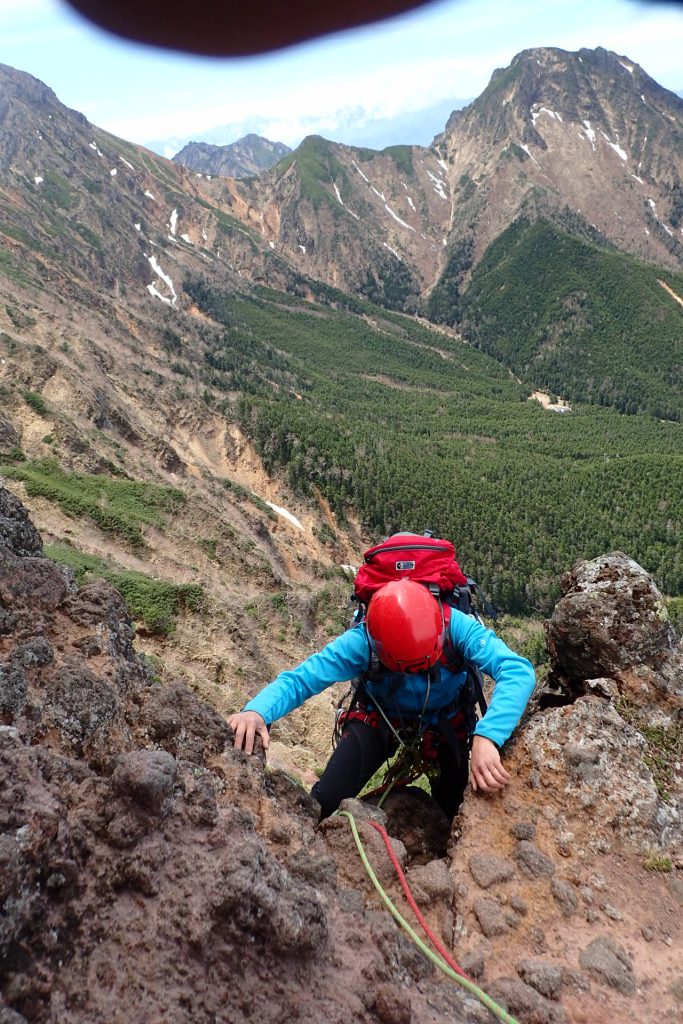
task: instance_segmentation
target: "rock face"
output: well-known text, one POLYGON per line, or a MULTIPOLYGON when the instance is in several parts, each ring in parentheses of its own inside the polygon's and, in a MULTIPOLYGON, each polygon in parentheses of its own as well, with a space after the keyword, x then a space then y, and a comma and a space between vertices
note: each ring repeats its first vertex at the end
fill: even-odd
POLYGON ((505 761, 514 778, 506 792, 479 800, 468 793, 459 821, 460 841, 452 850, 450 862, 458 895, 456 958, 484 960, 479 982, 522 1020, 612 1022, 630 1017, 650 1024, 681 1012, 672 998, 683 952, 677 860, 683 840, 681 759, 683 662, 659 592, 642 568, 621 553, 577 564, 563 580, 563 595, 546 629, 553 662, 549 687, 567 703, 534 714, 512 744, 505 761), (661 865, 670 871, 646 870, 661 865))
MULTIPOLYGON (((131 626, 120 594, 102 580, 78 589, 67 571, 42 558, 40 539, 19 502, 0 489, 0 1020, 9 1024, 171 1020, 175 1024, 295 1020, 304 1024, 427 1024, 437 1019, 457 1024, 484 1024, 488 1012, 440 974, 395 925, 363 871, 346 819, 338 816, 317 827, 318 808, 305 791, 280 771, 266 771, 262 757, 234 752, 225 720, 181 684, 159 685, 133 650, 131 626)), ((430 925, 477 981, 524 1024, 675 1020, 680 1010, 681 882, 674 867, 681 837, 680 764, 671 767, 667 795, 647 766, 651 739, 637 728, 641 707, 620 695, 625 677, 643 666, 614 653, 614 675, 601 677, 602 691, 615 693, 618 707, 581 684, 578 657, 592 665, 590 619, 574 632, 561 608, 566 635, 581 636, 579 652, 567 642, 553 669, 586 694, 574 703, 533 714, 505 759, 514 780, 503 794, 481 799, 469 793, 449 840, 445 821, 422 791, 396 793, 384 810, 349 800, 371 863, 393 900, 409 913, 374 821, 387 826, 397 858, 430 925), (645 865, 664 867, 666 854, 673 871, 647 871, 645 865)), ((621 597, 619 622, 647 623, 650 603, 632 580, 641 574, 628 564, 610 583, 621 597)), ((642 640, 625 634, 619 643, 633 652, 648 650, 648 673, 670 672, 676 649, 667 629, 660 627, 661 647, 646 645, 644 624, 642 640)), ((639 690, 674 730, 675 685, 639 690)), ((610 667, 601 652, 610 647, 606 600, 594 633, 601 674, 610 667)), ((573 577, 604 596, 602 570, 591 564, 574 568, 573 577)))
MULTIPOLYGON (((388 915, 365 909, 361 893, 338 885, 337 862, 316 830, 318 808, 304 791, 279 772, 265 773, 263 759, 234 752, 225 720, 181 684, 159 685, 133 650, 131 626, 120 594, 103 581, 78 589, 67 571, 40 557, 41 541, 20 503, 0 487, 0 1019, 4 1022, 143 1022, 152 1020, 208 1024, 217 1020, 280 1022, 429 1022, 438 1016, 463 1024, 472 1018, 458 989, 434 976, 433 968, 399 933, 388 915)), ((422 886, 439 895, 449 891, 450 878, 442 861, 439 872, 426 872, 422 886)), ((355 859, 350 884, 363 870, 355 859)))

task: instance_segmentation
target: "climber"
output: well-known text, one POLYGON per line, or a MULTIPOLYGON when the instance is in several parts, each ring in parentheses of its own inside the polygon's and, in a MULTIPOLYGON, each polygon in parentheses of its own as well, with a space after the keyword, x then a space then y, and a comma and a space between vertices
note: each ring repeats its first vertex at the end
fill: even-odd
POLYGON ((324 818, 335 811, 343 798, 357 795, 369 779, 409 736, 425 738, 440 771, 431 783, 432 794, 450 819, 457 812, 469 777, 473 791, 490 794, 505 787, 511 778, 501 761, 500 748, 514 730, 535 686, 533 666, 474 618, 454 608, 446 608, 428 588, 413 580, 404 579, 383 585, 370 600, 367 617, 292 670, 284 671, 227 721, 234 731, 234 746, 251 755, 257 736, 265 749, 269 744, 269 725, 336 682, 360 679, 340 740, 324 772, 312 790, 324 818), (494 679, 494 689, 487 711, 477 722, 467 685, 469 663, 494 679))

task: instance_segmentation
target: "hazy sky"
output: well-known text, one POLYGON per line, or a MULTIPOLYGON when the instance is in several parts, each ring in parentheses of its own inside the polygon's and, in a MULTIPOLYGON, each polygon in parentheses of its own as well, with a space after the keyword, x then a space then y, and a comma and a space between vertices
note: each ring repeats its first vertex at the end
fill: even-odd
POLYGON ((544 45, 573 50, 601 45, 635 60, 662 85, 677 92, 683 90, 683 10, 679 5, 616 0, 446 0, 392 20, 256 58, 229 60, 188 56, 125 42, 92 27, 57 0, 0 0, 0 62, 27 71, 51 87, 63 103, 85 114, 95 124, 129 140, 150 146, 170 157, 189 139, 227 143, 252 130, 295 147, 306 134, 317 133, 333 140, 378 147, 403 141, 427 144, 444 125, 449 111, 482 92, 495 68, 504 66, 522 49, 544 45))

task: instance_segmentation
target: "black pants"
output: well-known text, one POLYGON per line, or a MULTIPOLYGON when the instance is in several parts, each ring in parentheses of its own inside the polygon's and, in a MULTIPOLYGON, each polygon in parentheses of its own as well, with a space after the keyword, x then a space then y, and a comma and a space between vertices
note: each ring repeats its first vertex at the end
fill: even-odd
MULTIPOLYGON (((343 799, 357 796, 371 777, 396 750, 397 744, 393 737, 384 729, 372 726, 358 720, 350 720, 345 727, 340 740, 320 779, 312 788, 311 795, 321 804, 321 819, 327 817, 335 811, 343 799)), ((466 742, 458 742, 456 751, 444 736, 437 745, 438 762, 440 769, 440 777, 431 783, 432 795, 449 819, 453 818, 460 806, 468 779, 469 765, 469 752, 466 742)))

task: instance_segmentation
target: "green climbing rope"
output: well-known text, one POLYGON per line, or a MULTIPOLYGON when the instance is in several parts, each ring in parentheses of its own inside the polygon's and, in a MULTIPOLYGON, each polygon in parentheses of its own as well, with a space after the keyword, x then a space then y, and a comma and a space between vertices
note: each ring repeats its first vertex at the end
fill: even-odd
POLYGON ((356 846, 366 871, 373 885, 391 914, 419 948, 435 966, 450 978, 467 990, 504 1024, 519 1024, 519 1022, 482 990, 468 979, 459 975, 424 943, 397 909, 379 882, 368 859, 358 832, 354 816, 349 811, 338 811, 338 815, 348 818, 356 846))

